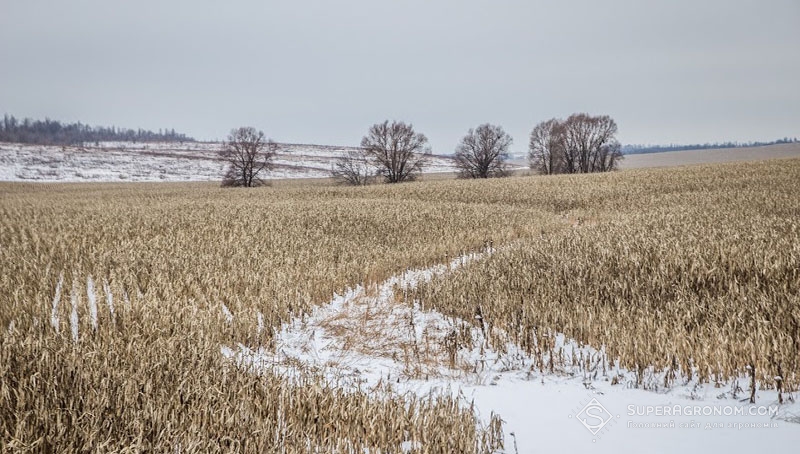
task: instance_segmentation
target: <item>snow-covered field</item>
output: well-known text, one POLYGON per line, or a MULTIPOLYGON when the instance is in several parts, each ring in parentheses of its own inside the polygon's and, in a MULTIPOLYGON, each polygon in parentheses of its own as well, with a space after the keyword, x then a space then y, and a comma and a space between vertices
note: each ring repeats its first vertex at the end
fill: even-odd
MULTIPOLYGON (((406 290, 493 252, 486 251, 455 258, 451 263, 421 270, 409 270, 371 288, 356 287, 334 298, 307 316, 284 325, 277 334, 274 348, 251 349, 243 345, 221 346, 221 353, 256 373, 277 373, 290 377, 312 370, 345 389, 366 389, 415 394, 422 397, 435 393, 451 393, 475 409, 485 424, 494 413, 503 418, 507 453, 559 452, 668 453, 706 452, 751 453, 769 446, 791 447, 800 442, 800 405, 793 400, 798 396, 784 394, 784 405, 780 405, 775 391, 758 391, 756 405, 748 404, 749 386, 746 378, 723 384, 700 384, 693 375, 679 372, 668 388, 664 386, 666 371, 649 371, 642 387, 637 387, 636 373, 618 367, 601 349, 579 344, 558 333, 545 333, 556 338, 557 347, 553 352, 565 366, 536 367, 550 362, 547 351, 538 360, 527 355, 506 334, 495 329, 491 337, 508 339, 501 351, 489 347, 481 320, 468 321, 451 318, 406 299, 406 290)), ((235 316, 224 306, 220 310, 230 322, 235 316)))
MULTIPOLYGON (((218 158, 217 153, 222 144, 212 142, 155 143, 104 142, 97 144, 86 144, 82 146, 52 146, 0 143, 0 181, 83 182, 161 181, 219 181, 224 173, 225 163, 218 158)), ((327 177, 335 159, 354 148, 333 146, 286 144, 279 144, 279 152, 275 160, 275 167, 266 177, 274 179, 327 177)), ((442 156, 433 156, 426 172, 434 173, 454 171, 452 158, 442 156)))

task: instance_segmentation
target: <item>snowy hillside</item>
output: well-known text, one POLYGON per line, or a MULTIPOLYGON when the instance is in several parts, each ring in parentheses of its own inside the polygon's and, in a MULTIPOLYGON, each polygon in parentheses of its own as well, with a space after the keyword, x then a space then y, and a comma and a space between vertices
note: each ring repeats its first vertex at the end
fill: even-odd
MULTIPOLYGON (((215 142, 152 143, 109 142, 80 146, 52 146, 0 143, 0 181, 85 182, 154 181, 216 181, 221 179, 226 164, 216 156, 222 144, 215 142)), ((273 169, 267 178, 315 178, 326 177, 335 159, 354 148, 315 145, 279 144, 279 152, 273 169)), ((442 156, 433 156, 426 172, 449 172, 454 170, 451 158, 442 156)))

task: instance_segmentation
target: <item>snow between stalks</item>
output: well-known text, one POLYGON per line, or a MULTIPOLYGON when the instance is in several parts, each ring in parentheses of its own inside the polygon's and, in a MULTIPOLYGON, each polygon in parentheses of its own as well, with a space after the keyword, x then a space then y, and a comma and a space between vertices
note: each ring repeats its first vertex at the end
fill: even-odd
MULTIPOLYGON (((493 413, 503 417, 506 452, 574 452, 587 449, 593 452, 640 452, 645 445, 650 452, 691 452, 703 449, 731 452, 751 452, 761 448, 766 438, 775 446, 792 446, 800 437, 800 425, 788 423, 800 421, 800 408, 794 401, 781 407, 778 416, 753 418, 672 417, 653 420, 627 413, 630 406, 703 405, 749 406, 738 399, 743 395, 734 382, 721 387, 697 382, 694 371, 659 371, 649 367, 643 379, 607 357, 604 350, 583 345, 558 333, 536 333, 554 347, 530 356, 504 332, 495 328, 488 334, 494 345, 485 338, 480 320, 466 321, 429 310, 407 297, 408 291, 423 283, 493 254, 494 250, 462 255, 446 264, 406 271, 377 285, 352 287, 316 309, 308 316, 295 319, 276 330, 272 346, 252 349, 242 344, 221 347, 221 354, 251 371, 276 373, 291 378, 310 372, 321 374, 333 384, 344 388, 415 394, 421 396, 449 393, 462 398, 465 405, 472 405, 485 426, 493 413), (651 422, 683 424, 740 423, 778 424, 777 428, 744 430, 703 430, 675 429, 655 431, 629 427, 651 422), (593 398, 597 398, 614 417, 601 431, 594 435, 579 422, 578 412, 593 398), (676 374, 669 387, 662 386, 666 374, 676 374)), ((759 406, 777 403, 775 392, 759 390, 759 406)), ((228 321, 236 316, 223 307, 223 314, 228 321)), ((265 327, 259 316, 259 331, 265 327)))

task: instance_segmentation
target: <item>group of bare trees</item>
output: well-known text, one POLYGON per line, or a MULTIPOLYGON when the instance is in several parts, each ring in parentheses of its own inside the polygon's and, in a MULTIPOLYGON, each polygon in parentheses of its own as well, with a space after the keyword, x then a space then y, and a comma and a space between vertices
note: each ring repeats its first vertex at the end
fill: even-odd
POLYGON ((538 124, 531 132, 528 157, 531 168, 545 174, 604 172, 614 170, 622 158, 621 145, 616 139, 617 126, 614 120, 607 115, 595 116, 581 113, 572 115, 565 120, 551 119, 538 124))
MULTIPOLYGON (((341 182, 353 185, 364 185, 379 177, 388 183, 395 183, 414 180, 422 172, 430 154, 427 138, 423 134, 415 132, 412 125, 397 121, 391 122, 386 121, 372 126, 362 140, 360 149, 349 151, 335 162, 331 172, 332 177, 341 182)), ((276 144, 270 140, 266 139, 264 133, 251 127, 242 127, 231 131, 220 152, 221 158, 228 163, 228 169, 223 181, 223 186, 255 187, 265 184, 263 177, 272 167, 272 163, 277 150, 276 144)))
MULTIPOLYGON (((395 121, 385 121, 371 127, 363 139, 359 150, 349 152, 336 161, 331 173, 334 178, 342 183, 354 185, 363 185, 380 178, 387 183, 396 183, 415 180, 429 161, 430 149, 427 144, 427 139, 423 134, 416 132, 411 124, 395 121)), ((456 149, 454 162, 461 178, 485 178, 503 176, 507 174, 508 149, 513 139, 499 126, 485 124, 469 130, 456 149)))
MULTIPOLYGON (((616 140, 617 124, 608 116, 595 116, 582 113, 572 115, 565 120, 551 119, 538 124, 531 132, 528 155, 530 167, 544 174, 602 172, 614 170, 622 157, 620 143, 616 140)), ((388 120, 371 126, 363 138, 359 149, 351 150, 334 162, 330 175, 337 181, 352 185, 363 185, 381 179, 388 184, 415 180, 429 161, 431 152, 426 136, 415 131, 411 124, 388 120)), ((513 140, 499 125, 483 124, 467 132, 455 149, 454 160, 460 178, 484 178, 508 176, 509 149, 513 140)), ((222 185, 251 187, 263 184, 262 176, 270 170, 277 148, 273 141, 265 139, 263 132, 248 127, 232 130, 220 154, 230 165, 222 185)))
POLYGON ((367 135, 363 137, 360 149, 349 151, 334 162, 331 175, 336 181, 351 185, 365 185, 380 178, 387 183, 396 183, 415 180, 428 162, 430 150, 426 136, 415 131, 412 125, 397 121, 385 121, 370 127, 367 135))

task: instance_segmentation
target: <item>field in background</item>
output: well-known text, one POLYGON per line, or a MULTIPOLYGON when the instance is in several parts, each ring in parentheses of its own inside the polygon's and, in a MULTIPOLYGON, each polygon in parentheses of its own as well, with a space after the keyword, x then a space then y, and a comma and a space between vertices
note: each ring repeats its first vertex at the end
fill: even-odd
POLYGON ((775 158, 785 158, 800 157, 800 143, 790 143, 756 147, 729 148, 723 149, 710 149, 647 153, 626 155, 620 164, 621 169, 627 169, 657 167, 666 167, 686 165, 719 163, 770 159, 775 158))
MULTIPOLYGON (((52 146, 0 143, 0 181, 81 182, 220 181, 227 165, 216 155, 222 144, 211 142, 156 143, 103 142, 78 146, 52 146)), ((266 177, 270 179, 327 178, 335 160, 354 148, 350 147, 294 144, 278 144, 278 151, 274 163, 274 168, 266 177)), ((433 155, 426 173, 454 172, 453 158, 433 155)))
MULTIPOLYGON (((785 393, 797 390, 800 352, 800 224, 800 159, 633 171, 596 175, 520 177, 487 181, 436 181, 357 188, 288 185, 253 189, 221 189, 210 183, 121 184, 0 184, 0 447, 19 450, 111 450, 126 447, 157 451, 225 449, 259 453, 284 447, 287 452, 356 452, 377 447, 435 452, 496 450, 499 419, 479 426, 470 407, 445 394, 422 398, 370 388, 342 389, 314 372, 255 374, 236 367, 220 353, 220 346, 239 343, 250 348, 273 349, 278 327, 287 322, 304 319, 335 293, 360 283, 377 283, 406 269, 445 262, 464 252, 494 248, 497 252, 414 289, 406 297, 485 332, 490 345, 502 353, 509 340, 533 358, 530 374, 556 373, 568 366, 584 371, 600 369, 597 359, 557 350, 555 335, 560 332, 606 353, 642 377, 629 385, 661 389, 683 379, 728 386, 754 365, 760 387, 775 389, 779 375, 785 393)), ((468 331, 455 331, 440 348, 455 352, 473 343, 468 331)))

